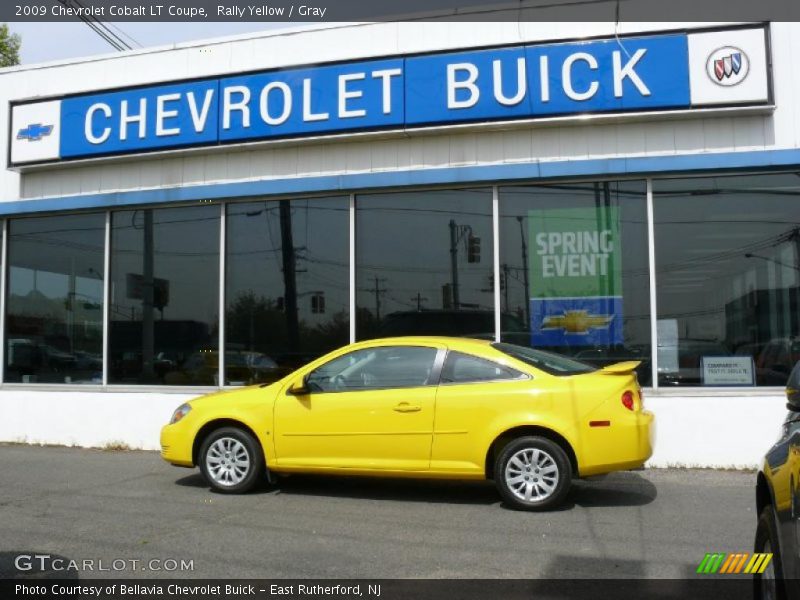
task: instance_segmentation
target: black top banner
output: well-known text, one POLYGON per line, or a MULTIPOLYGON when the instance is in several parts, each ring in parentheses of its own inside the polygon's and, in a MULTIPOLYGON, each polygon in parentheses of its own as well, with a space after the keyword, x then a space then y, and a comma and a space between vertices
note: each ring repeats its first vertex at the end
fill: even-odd
POLYGON ((535 21, 544 22, 563 21, 602 22, 665 21, 723 22, 760 21, 800 21, 800 2, 794 0, 592 0, 473 0, 308 0, 308 4, 287 0, 4 0, 0 4, 0 22, 63 22, 85 20, 120 22, 276 22, 321 23, 356 21, 388 21, 419 20, 442 21, 535 21))

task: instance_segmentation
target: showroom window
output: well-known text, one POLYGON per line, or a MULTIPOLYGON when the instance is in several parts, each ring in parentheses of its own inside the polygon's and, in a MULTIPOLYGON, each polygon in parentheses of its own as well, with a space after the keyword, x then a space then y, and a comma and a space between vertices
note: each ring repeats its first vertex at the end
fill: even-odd
POLYGON ((641 361, 637 371, 640 383, 647 386, 651 380, 651 350, 646 188, 645 181, 605 182, 500 187, 500 257, 501 339, 506 342, 558 352, 597 366, 628 360, 641 361))
POLYGON ((217 204, 177 208, 139 209, 112 213, 110 314, 109 319, 109 383, 118 384, 218 385, 219 248, 220 210, 217 204))
POLYGON ((268 201, 228 204, 226 219, 226 245, 225 384, 232 385, 272 382, 328 351, 349 343, 349 197, 268 201))
POLYGON ((105 224, 105 214, 81 214, 60 216, 13 219, 8 222, 8 254, 6 344, 4 381, 9 382, 32 383, 102 383, 103 313, 103 279, 105 224))
POLYGON ((800 359, 800 179, 797 173, 662 180, 654 181, 654 204, 658 329, 658 377, 660 386, 784 386, 792 366, 800 359))
POLYGON ((356 270, 357 338, 362 340, 378 337, 412 335, 446 335, 494 338, 494 307, 491 279, 493 271, 492 210, 492 189, 461 189, 366 195, 359 195, 356 200, 356 270))

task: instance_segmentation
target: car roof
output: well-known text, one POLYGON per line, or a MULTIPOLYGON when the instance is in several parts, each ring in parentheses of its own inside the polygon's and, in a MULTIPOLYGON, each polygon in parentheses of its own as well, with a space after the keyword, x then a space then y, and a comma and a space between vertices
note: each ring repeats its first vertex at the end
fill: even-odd
POLYGON ((401 336, 399 337, 392 337, 378 338, 356 342, 353 346, 366 347, 373 345, 385 345, 395 343, 405 345, 424 344, 445 345, 449 347, 473 347, 477 349, 487 347, 494 341, 481 339, 450 336, 401 336))

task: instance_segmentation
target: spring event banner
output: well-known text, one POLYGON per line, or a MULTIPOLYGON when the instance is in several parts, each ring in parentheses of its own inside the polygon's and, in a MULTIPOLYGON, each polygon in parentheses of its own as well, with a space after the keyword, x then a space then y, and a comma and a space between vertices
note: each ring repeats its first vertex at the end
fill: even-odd
POLYGON ((605 346, 623 343, 622 310, 621 245, 619 208, 614 206, 598 206, 589 208, 568 208, 533 210, 528 211, 531 314, 531 340, 533 345, 552 346, 605 346))

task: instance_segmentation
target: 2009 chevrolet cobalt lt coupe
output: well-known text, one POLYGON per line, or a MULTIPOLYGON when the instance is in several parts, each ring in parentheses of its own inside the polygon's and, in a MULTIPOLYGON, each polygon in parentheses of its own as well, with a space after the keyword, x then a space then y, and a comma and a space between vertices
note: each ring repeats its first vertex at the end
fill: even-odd
POLYGON ((574 478, 640 467, 651 456, 655 417, 642 406, 641 392, 633 370, 639 363, 625 362, 599 369, 556 354, 509 344, 459 338, 431 337, 407 337, 367 341, 347 346, 322 357, 269 386, 256 386, 202 396, 179 407, 161 433, 162 458, 175 465, 200 468, 211 486, 221 492, 245 492, 268 473, 313 473, 493 480, 506 503, 516 508, 535 510, 551 508, 562 502, 574 478))

